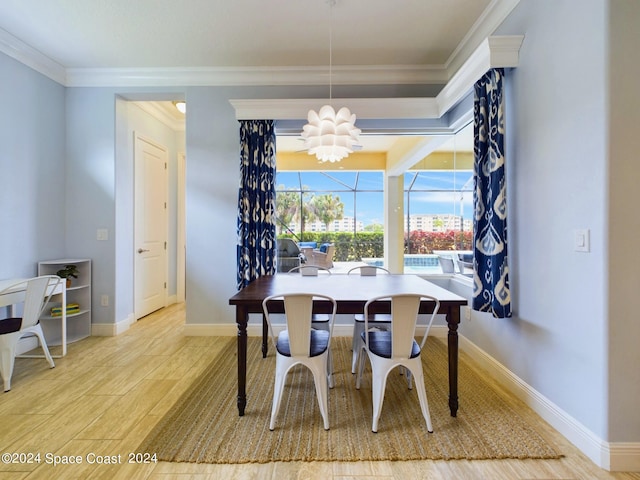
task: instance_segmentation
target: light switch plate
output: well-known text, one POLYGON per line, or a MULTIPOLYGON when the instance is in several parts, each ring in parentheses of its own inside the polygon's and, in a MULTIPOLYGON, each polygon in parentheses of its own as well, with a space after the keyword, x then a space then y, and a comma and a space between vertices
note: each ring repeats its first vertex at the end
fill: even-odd
POLYGON ((589 229, 574 229, 574 248, 576 252, 590 252, 590 233, 589 229))

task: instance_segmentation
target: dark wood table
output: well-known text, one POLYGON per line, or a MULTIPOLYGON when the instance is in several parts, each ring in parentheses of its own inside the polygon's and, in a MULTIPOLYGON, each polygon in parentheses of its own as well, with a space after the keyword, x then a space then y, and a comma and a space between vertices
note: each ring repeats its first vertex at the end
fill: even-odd
MULTIPOLYGON (((416 275, 389 275, 365 276, 340 274, 313 276, 279 274, 264 276, 255 280, 230 298, 229 304, 236 307, 238 367, 238 392, 237 403, 240 417, 244 415, 246 405, 247 327, 250 313, 262 313, 262 302, 268 295, 288 293, 318 293, 333 297, 337 302, 337 314, 354 314, 363 312, 366 301, 374 296, 404 293, 414 293, 432 296, 440 300, 440 313, 445 314, 448 326, 449 404, 451 415, 455 417, 458 409, 458 336, 457 329, 460 322, 460 307, 467 304, 467 300, 416 275)), ((423 301, 421 306, 420 313, 431 313, 435 303, 423 301)), ((263 319, 263 356, 267 354, 267 340, 266 323, 263 319)), ((319 308, 323 309, 320 301, 319 308)))

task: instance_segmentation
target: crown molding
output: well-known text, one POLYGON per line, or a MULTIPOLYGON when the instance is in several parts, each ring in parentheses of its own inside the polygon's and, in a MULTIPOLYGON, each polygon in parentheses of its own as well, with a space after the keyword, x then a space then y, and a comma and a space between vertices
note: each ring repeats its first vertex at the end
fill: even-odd
MULTIPOLYGON (((405 119, 439 118, 436 100, 432 98, 334 98, 330 103, 339 107, 347 107, 353 112, 357 112, 358 118, 363 119, 396 118, 405 119)), ((236 118, 240 120, 263 119, 283 120, 307 118, 309 110, 317 110, 322 106, 329 103, 327 98, 321 99, 233 99, 229 100, 236 112, 236 118)))
POLYGON ((4 30, 0 28, 0 51, 10 57, 40 73, 60 84, 65 85, 66 81, 66 72, 64 67, 30 46, 20 40, 4 30))
POLYGON ((472 26, 463 39, 444 65, 451 78, 484 40, 492 35, 518 4, 521 0, 492 0, 490 4, 472 26))
MULTIPOLYGON (((200 68, 140 68, 106 69, 71 68, 66 70, 66 86, 73 87, 140 86, 260 86, 301 85, 326 85, 329 81, 329 73, 327 65, 322 67, 222 67, 200 68)), ((445 84, 448 78, 447 69, 439 66, 384 65, 380 66, 334 66, 332 72, 332 84, 337 85, 429 84, 445 84)))
POLYGON ((445 113, 466 95, 478 79, 492 68, 516 68, 519 63, 519 50, 524 39, 523 35, 512 36, 495 36, 486 38, 453 76, 437 96, 437 100, 440 112, 445 113))
MULTIPOLYGON (((435 98, 347 98, 333 99, 331 103, 347 107, 361 119, 420 119, 439 118, 469 93, 475 82, 491 68, 513 68, 518 66, 520 47, 525 36, 503 36, 486 38, 435 98)), ((229 101, 235 110, 237 120, 263 119, 284 120, 306 118, 309 110, 316 110, 329 101, 325 99, 233 99, 229 101)))

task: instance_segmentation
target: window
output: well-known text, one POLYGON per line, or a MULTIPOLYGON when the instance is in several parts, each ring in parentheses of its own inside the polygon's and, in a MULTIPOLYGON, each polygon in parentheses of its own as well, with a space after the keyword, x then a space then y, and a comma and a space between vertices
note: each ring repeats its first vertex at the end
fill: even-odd
POLYGON ((355 172, 326 172, 310 171, 296 172, 285 171, 276 173, 276 209, 278 220, 278 237, 291 237, 300 242, 333 243, 336 247, 336 259, 342 261, 359 261, 365 258, 383 258, 383 174, 379 171, 355 172))
MULTIPOLYGON (((278 220, 278 238, 287 237, 300 242, 333 243, 336 248, 334 259, 340 262, 362 261, 382 265, 384 257, 384 169, 386 165, 386 152, 383 147, 376 158, 373 154, 364 161, 358 159, 364 152, 356 152, 338 166, 318 163, 303 152, 302 156, 288 157, 297 147, 279 148, 278 153, 276 208, 278 220), (356 170, 353 166, 358 164, 370 170, 356 170), (346 172, 339 168, 352 168, 346 172), (324 166, 327 170, 319 171, 324 166)), ((473 200, 473 127, 471 123, 404 173, 404 211, 398 212, 404 224, 403 238, 397 239, 405 245, 405 272, 440 272, 436 250, 467 250, 471 249, 473 200)), ((417 138, 400 137, 410 146, 417 138)), ((388 148, 392 144, 385 138, 388 148)))

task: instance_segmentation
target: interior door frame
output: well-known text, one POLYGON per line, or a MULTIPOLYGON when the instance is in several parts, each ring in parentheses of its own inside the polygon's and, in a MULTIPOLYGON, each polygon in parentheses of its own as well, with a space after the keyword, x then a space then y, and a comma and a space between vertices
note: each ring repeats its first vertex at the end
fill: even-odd
POLYGON ((176 260, 176 302, 181 303, 186 301, 186 197, 186 152, 178 152, 177 157, 177 233, 176 260))

